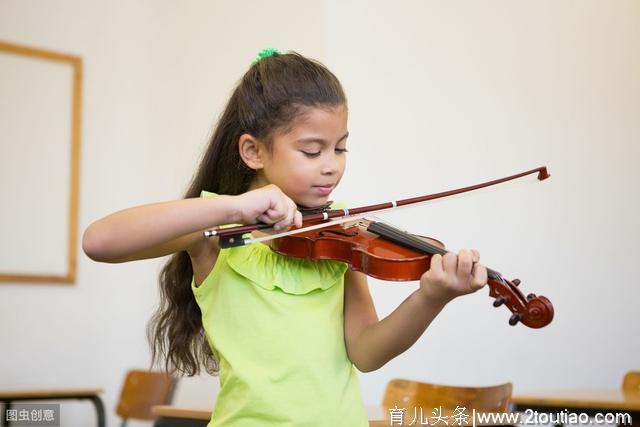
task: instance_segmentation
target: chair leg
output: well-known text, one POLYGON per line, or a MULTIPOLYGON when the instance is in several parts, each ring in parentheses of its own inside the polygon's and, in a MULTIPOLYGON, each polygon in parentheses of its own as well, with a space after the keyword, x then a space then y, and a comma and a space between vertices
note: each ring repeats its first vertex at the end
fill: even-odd
POLYGON ((121 424, 120 426, 122 427, 126 427, 127 425, 127 419, 122 419, 121 424))

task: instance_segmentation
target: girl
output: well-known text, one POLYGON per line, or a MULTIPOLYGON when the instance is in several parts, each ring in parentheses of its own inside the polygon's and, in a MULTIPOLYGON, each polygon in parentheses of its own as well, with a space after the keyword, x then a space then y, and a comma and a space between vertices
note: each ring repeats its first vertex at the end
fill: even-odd
POLYGON ((474 249, 433 256, 429 270, 420 278, 420 287, 391 314, 379 322, 368 288, 366 276, 337 261, 314 261, 281 256, 262 243, 220 250, 217 239, 203 237, 203 230, 226 224, 266 222, 278 231, 303 225, 299 209, 326 205, 331 192, 339 183, 345 170, 347 136, 347 102, 338 79, 320 63, 295 53, 281 54, 275 50, 264 50, 238 83, 217 125, 193 183, 182 200, 140 206, 118 212, 90 224, 83 236, 83 249, 91 259, 103 262, 124 262, 173 254, 161 273, 161 303, 149 326, 153 363, 163 357, 167 371, 196 375, 203 365, 209 373, 219 373, 221 387, 209 427, 326 426, 363 427, 368 425, 355 368, 363 372, 374 371, 409 348, 421 335, 444 306, 455 297, 476 291, 487 283, 486 268, 477 263, 480 255, 474 249))

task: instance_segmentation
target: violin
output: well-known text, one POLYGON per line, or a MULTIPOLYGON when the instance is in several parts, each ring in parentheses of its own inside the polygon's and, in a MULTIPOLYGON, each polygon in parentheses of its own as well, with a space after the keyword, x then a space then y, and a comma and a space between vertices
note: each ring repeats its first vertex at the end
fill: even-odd
MULTIPOLYGON (((360 218, 356 223, 343 223, 272 240, 270 247, 276 252, 284 255, 315 260, 329 259, 342 261, 350 265, 353 270, 359 271, 378 279, 392 281, 412 281, 419 280, 423 273, 429 269, 432 255, 448 253, 443 246, 436 245, 387 224, 360 218)), ((531 328, 540 328, 550 323, 553 317, 553 306, 546 297, 530 294, 525 297, 519 289, 520 280, 516 279, 510 281, 503 278, 500 273, 488 268, 488 285, 490 289, 490 296, 495 299, 493 304, 496 308, 504 304, 513 313, 508 322, 512 326, 520 322, 531 328)))
MULTIPOLYGON (((545 166, 509 177, 455 190, 408 199, 351 209, 341 209, 331 210, 324 208, 309 210, 303 217, 303 227, 285 232, 257 238, 243 236, 246 232, 271 227, 263 223, 204 231, 205 237, 220 236, 219 245, 223 248, 268 241, 272 250, 283 255, 314 260, 338 260, 346 263, 353 269, 378 279, 392 281, 417 281, 430 267, 431 257, 436 254, 445 255, 447 251, 439 240, 417 236, 382 222, 365 219, 363 214, 431 200, 496 184, 537 172, 539 181, 549 177, 545 166)), ((495 270, 487 268, 488 276, 489 296, 494 298, 493 307, 506 306, 512 313, 508 323, 513 326, 520 323, 532 328, 541 328, 551 323, 554 313, 553 306, 547 297, 532 294, 524 295, 518 287, 522 281, 518 279, 508 280, 495 270)))

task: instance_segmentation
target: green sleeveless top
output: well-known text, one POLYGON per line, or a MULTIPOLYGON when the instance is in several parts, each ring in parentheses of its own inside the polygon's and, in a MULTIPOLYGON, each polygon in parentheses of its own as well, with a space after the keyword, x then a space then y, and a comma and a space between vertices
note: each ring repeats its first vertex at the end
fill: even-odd
MULTIPOLYGON (((220 389, 208 427, 368 427, 368 420, 362 401, 359 380, 354 367, 347 355, 344 338, 344 319, 343 315, 345 263, 327 260, 313 261, 279 255, 263 244, 259 243, 221 250, 214 267, 199 287, 192 281, 192 289, 202 313, 203 327, 212 350, 219 362, 220 389)), ((203 191, 200 197, 210 197, 216 194, 203 191)))

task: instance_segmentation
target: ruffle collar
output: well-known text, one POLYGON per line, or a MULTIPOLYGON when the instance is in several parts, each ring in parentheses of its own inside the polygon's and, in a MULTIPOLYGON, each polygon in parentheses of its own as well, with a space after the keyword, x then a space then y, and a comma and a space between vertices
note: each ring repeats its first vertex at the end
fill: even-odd
POLYGON ((228 264, 234 271, 248 279, 254 284, 267 290, 273 290, 278 288, 286 293, 297 295, 302 295, 317 290, 326 290, 338 283, 343 278, 348 266, 343 262, 328 260, 321 260, 315 261, 281 255, 273 251, 268 246, 259 243, 249 245, 220 250, 227 252, 225 257, 228 264))

